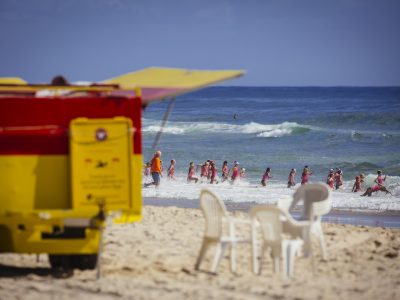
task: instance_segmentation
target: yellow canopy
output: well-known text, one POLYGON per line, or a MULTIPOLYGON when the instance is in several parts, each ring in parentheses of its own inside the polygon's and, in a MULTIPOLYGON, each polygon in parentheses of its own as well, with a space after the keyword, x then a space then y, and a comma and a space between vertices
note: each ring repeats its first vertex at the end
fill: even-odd
POLYGON ((28 83, 24 80, 18 77, 0 77, 0 84, 7 85, 17 85, 26 84, 28 83))
POLYGON ((147 88, 162 88, 185 89, 195 89, 209 85, 218 82, 242 76, 245 72, 241 70, 196 70, 171 68, 152 67, 130 73, 125 74, 105 81, 102 83, 113 84, 119 84, 122 89, 132 89, 136 87, 147 88))
POLYGON ((215 83, 242 76, 245 72, 242 70, 197 70, 155 67, 152 67, 115 77, 101 82, 103 84, 114 86, 86 86, 72 85, 68 86, 32 85, 26 83, 23 79, 15 77, 6 77, 0 78, 0 92, 19 92, 32 93, 44 89, 53 89, 57 90, 62 89, 74 91, 88 91, 109 92, 122 95, 137 95, 142 97, 142 101, 145 105, 153 101, 160 100, 173 97, 199 89, 215 83))

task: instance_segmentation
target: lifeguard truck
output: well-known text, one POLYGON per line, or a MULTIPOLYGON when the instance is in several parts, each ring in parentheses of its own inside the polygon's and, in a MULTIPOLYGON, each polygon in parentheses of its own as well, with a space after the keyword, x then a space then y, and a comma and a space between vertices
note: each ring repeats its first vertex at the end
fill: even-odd
POLYGON ((30 84, 19 78, 0 78, 0 253, 47 253, 52 267, 62 267, 92 269, 96 267, 101 244, 102 231, 107 216, 112 216, 115 223, 138 222, 141 218, 142 199, 141 194, 143 161, 141 123, 142 109, 151 102, 169 98, 201 88, 213 83, 240 76, 243 71, 206 71, 158 68, 153 67, 107 80, 97 84, 57 86, 30 84))

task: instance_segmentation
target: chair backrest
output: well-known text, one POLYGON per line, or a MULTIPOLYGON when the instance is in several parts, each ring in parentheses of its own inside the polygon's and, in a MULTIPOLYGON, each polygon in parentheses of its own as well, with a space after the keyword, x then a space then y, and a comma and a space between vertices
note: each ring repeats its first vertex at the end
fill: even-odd
POLYGON ((270 242, 278 242, 282 240, 282 235, 283 229, 282 225, 281 216, 283 213, 279 207, 270 205, 259 205, 261 206, 256 206, 252 208, 251 213, 251 218, 258 221, 260 223, 261 231, 264 240, 270 242))
POLYGON ((200 193, 200 206, 205 218, 206 227, 205 230, 205 237, 214 239, 218 239, 222 234, 223 227, 222 226, 222 219, 227 216, 226 208, 224 202, 216 195, 208 189, 202 189, 200 193))
POLYGON ((304 205, 303 212, 303 218, 310 220, 328 213, 331 209, 332 204, 331 199, 331 194, 329 189, 327 185, 323 183, 313 183, 311 184, 301 185, 296 191, 293 196, 293 201, 290 207, 291 210, 299 201, 303 200, 304 205))

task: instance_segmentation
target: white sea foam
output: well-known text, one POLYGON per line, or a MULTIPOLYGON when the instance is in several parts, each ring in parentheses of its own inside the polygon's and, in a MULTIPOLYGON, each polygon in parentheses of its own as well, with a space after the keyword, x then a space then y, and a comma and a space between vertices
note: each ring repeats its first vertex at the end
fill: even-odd
MULTIPOLYGON (((234 134, 238 133, 247 134, 253 134, 259 137, 280 137, 292 134, 295 128, 308 128, 308 126, 299 124, 294 122, 285 122, 278 124, 263 124, 252 122, 241 125, 236 125, 223 123, 209 122, 168 122, 168 125, 162 130, 166 133, 179 135, 193 133, 191 132, 220 133, 230 133, 234 134)), ((159 121, 144 119, 143 122, 143 132, 158 132, 160 129, 159 121)))
MULTIPOLYGON (((252 202, 262 204, 274 204, 280 199, 290 199, 298 185, 292 189, 288 189, 284 183, 274 182, 270 182, 268 186, 264 187, 257 184, 252 184, 247 182, 243 182, 233 185, 227 182, 212 185, 207 183, 187 184, 185 176, 178 176, 177 181, 163 179, 160 187, 156 189, 153 187, 143 188, 143 197, 151 197, 173 199, 197 199, 201 189, 205 187, 209 188, 219 195, 222 200, 236 202, 252 202)), ((370 197, 361 197, 359 193, 352 193, 351 189, 353 185, 353 181, 346 181, 340 190, 332 191, 333 207, 335 209, 376 211, 400 211, 400 177, 392 177, 387 179, 387 186, 392 192, 394 196, 386 195, 381 192, 375 193, 370 197)), ((369 181, 373 182, 374 175, 368 175, 366 182, 366 186, 370 186, 369 181)))

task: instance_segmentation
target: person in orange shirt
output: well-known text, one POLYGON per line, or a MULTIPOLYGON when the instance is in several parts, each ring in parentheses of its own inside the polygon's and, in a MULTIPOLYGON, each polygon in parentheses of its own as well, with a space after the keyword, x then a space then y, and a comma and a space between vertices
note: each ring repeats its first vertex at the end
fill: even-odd
POLYGON ((161 159, 160 161, 161 155, 161 151, 156 151, 151 161, 151 175, 153 179, 153 182, 145 184, 145 187, 147 187, 151 185, 155 185, 157 187, 159 186, 161 177, 162 176, 161 171, 162 171, 161 164, 161 159))

